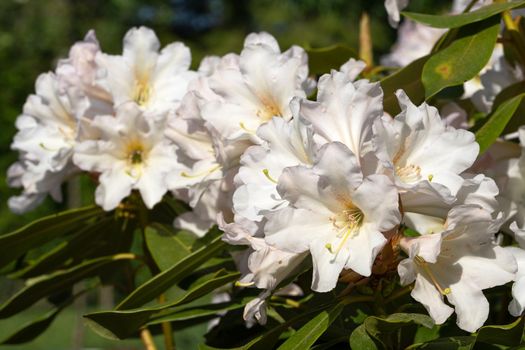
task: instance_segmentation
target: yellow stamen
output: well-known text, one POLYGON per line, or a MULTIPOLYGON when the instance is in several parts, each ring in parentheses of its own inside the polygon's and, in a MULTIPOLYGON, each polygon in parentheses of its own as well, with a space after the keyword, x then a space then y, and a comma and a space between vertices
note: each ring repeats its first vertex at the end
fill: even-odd
POLYGON ((240 128, 247 132, 251 134, 255 134, 257 132, 254 130, 250 129, 245 126, 244 122, 240 122, 239 124, 240 128))
POLYGON ((428 177, 428 181, 431 182, 434 176, 431 174, 429 174, 428 177))
POLYGON ((202 172, 193 174, 189 174, 186 172, 182 172, 179 174, 183 177, 188 178, 195 178, 200 177, 211 174, 212 173, 221 168, 220 164, 202 172))
POLYGON ((276 184, 277 184, 277 181, 270 176, 269 171, 268 169, 263 169, 263 173, 267 179, 276 184))
POLYGON ((447 295, 451 293, 451 289, 447 287, 443 289, 439 283, 429 267, 427 262, 422 258, 420 256, 416 256, 415 261, 417 265, 421 267, 427 276, 429 277, 431 281, 439 292, 443 295, 447 295))
POLYGON ((255 284, 255 282, 251 281, 253 282, 244 282, 236 281, 235 284, 235 286, 240 287, 249 287, 255 284))
POLYGON ((135 88, 133 100, 135 101, 141 106, 145 105, 149 101, 151 94, 151 88, 147 79, 142 79, 136 83, 135 88))

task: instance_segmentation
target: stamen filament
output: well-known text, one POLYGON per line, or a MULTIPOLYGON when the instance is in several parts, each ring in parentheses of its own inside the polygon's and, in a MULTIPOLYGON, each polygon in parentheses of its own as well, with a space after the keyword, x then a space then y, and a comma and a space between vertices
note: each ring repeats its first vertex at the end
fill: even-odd
POLYGON ((255 282, 251 281, 253 282, 246 282, 236 281, 235 284, 235 286, 240 287, 249 287, 255 284, 255 282))
POLYGON ((269 171, 268 169, 263 169, 263 173, 267 179, 276 184, 278 183, 275 179, 270 176, 269 171))
POLYGON ((215 166, 202 172, 193 174, 188 174, 188 173, 183 171, 183 172, 180 173, 181 176, 187 178, 195 178, 211 174, 212 173, 221 168, 221 165, 217 165, 215 166))
POLYGON ((424 271, 439 292, 443 295, 447 295, 451 293, 451 289, 447 287, 443 289, 439 283, 429 267, 428 268, 428 263, 422 258, 418 256, 416 256, 415 261, 424 271))

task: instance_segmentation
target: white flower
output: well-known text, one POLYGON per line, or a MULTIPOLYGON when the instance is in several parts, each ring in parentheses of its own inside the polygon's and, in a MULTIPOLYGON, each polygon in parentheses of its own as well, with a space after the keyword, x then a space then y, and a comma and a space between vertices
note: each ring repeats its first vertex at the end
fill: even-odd
POLYGON ((446 29, 433 28, 408 19, 405 19, 399 27, 398 31, 397 40, 388 55, 381 57, 381 64, 385 66, 399 67, 403 67, 420 58, 430 53, 433 47, 438 40, 446 31, 446 29))
MULTIPOLYGON (((231 211, 232 206, 231 197, 234 189, 233 184, 233 177, 237 172, 240 154, 246 147, 236 147, 240 144, 225 144, 214 128, 208 125, 202 117, 200 103, 216 96, 209 88, 206 77, 213 73, 218 65, 227 65, 229 60, 210 57, 203 60, 199 69, 201 77, 193 81, 188 87, 189 91, 183 99, 180 106, 169 121, 166 136, 174 142, 178 148, 177 154, 178 160, 182 167, 180 171, 169 174, 167 180, 170 189, 174 191, 177 197, 189 203, 194 210, 178 216, 175 222, 176 227, 190 230, 201 236, 207 232, 210 227, 216 223, 217 214, 220 213, 229 219, 233 218, 231 211)), ((245 140, 247 146, 252 144, 245 140)))
POLYGON ((400 192, 400 200, 402 204, 404 213, 403 218, 403 224, 416 231, 422 234, 428 234, 443 231, 448 212, 455 206, 460 205, 474 205, 482 208, 493 215, 500 210, 500 204, 496 198, 499 192, 497 185, 492 179, 481 174, 476 175, 468 174, 464 174, 462 186, 455 196, 451 195, 448 190, 441 185, 427 182, 420 182, 416 187, 400 192))
POLYGON ((505 247, 504 249, 512 254, 516 260, 518 269, 516 274, 515 281, 512 287, 512 292, 513 300, 509 304, 508 309, 511 315, 518 317, 522 315, 525 310, 525 250, 521 248, 517 247, 505 247))
POLYGON ((335 286, 342 268, 351 269, 364 276, 370 276, 373 260, 387 241, 381 232, 389 230, 399 223, 398 196, 395 188, 385 175, 372 175, 364 178, 356 157, 344 144, 333 142, 322 147, 313 168, 299 166, 286 168, 279 179, 278 190, 281 196, 289 202, 290 206, 267 214, 268 221, 264 228, 266 241, 276 248, 295 253, 311 252, 314 271, 311 289, 321 292, 331 291, 335 286))
POLYGON ((262 212, 266 210, 275 210, 287 204, 285 200, 281 198, 277 191, 277 181, 285 167, 300 165, 312 165, 318 146, 313 140, 313 134, 311 128, 304 124, 298 116, 292 120, 287 122, 280 118, 274 118, 269 122, 259 127, 257 134, 265 143, 260 146, 253 146, 247 149, 241 159, 241 166, 235 180, 237 184, 237 188, 233 196, 233 201, 235 212, 248 219, 258 221, 262 219, 262 212))
POLYGON ((365 154, 374 150, 371 142, 373 133, 372 127, 375 121, 383 115, 382 103, 383 93, 379 83, 371 83, 366 80, 360 80, 353 82, 355 75, 351 70, 346 70, 343 65, 341 72, 335 71, 324 75, 319 79, 317 101, 310 101, 302 98, 299 103, 299 109, 295 114, 295 118, 302 118, 312 124, 317 142, 322 143, 338 141, 346 145, 357 157, 360 163, 365 154))
POLYGON ((224 57, 221 63, 207 80, 207 84, 216 97, 203 101, 202 107, 202 116, 219 134, 222 138, 229 141, 244 140, 248 139, 255 143, 260 141, 255 134, 258 127, 277 116, 289 121, 292 116, 289 104, 294 96, 306 97, 306 89, 309 83, 308 76, 307 56, 304 50, 295 45, 282 54, 277 42, 270 34, 262 32, 257 34, 253 33, 247 36, 240 56, 230 54, 224 57))
POLYGON ((111 94, 97 83, 97 75, 100 69, 95 60, 100 51, 100 47, 94 31, 90 30, 86 35, 83 41, 75 43, 70 49, 68 58, 59 60, 56 71, 57 76, 61 89, 68 91, 68 95, 80 100, 83 99, 83 109, 77 108, 77 119, 82 122, 84 118, 90 119, 97 114, 113 114, 113 103, 111 94))
POLYGON ((498 47, 494 52, 489 63, 480 76, 480 83, 478 83, 478 90, 471 94, 473 102, 477 109, 485 113, 490 112, 497 95, 505 88, 524 79, 524 75, 522 69, 518 66, 513 66, 506 61, 502 47, 498 47))
POLYGON ((123 55, 117 56, 97 53, 96 62, 103 70, 103 75, 97 82, 111 93, 116 107, 128 102, 132 101, 139 105, 141 109, 149 114, 155 115, 177 107, 187 90, 188 83, 196 77, 196 73, 189 70, 191 55, 189 50, 183 43, 175 42, 165 47, 159 52, 160 44, 158 38, 152 30, 144 27, 130 29, 124 38, 123 55))
POLYGON ((454 307, 457 317, 457 324, 462 329, 473 332, 483 325, 489 314, 489 304, 481 290, 504 284, 515 279, 516 263, 512 255, 503 248, 496 245, 493 240, 493 235, 498 229, 501 221, 493 219, 489 212, 477 206, 466 205, 455 207, 450 211, 443 231, 414 238, 404 237, 401 242, 401 246, 409 256, 398 265, 398 270, 403 286, 415 282, 415 286, 411 294, 413 298, 422 303, 437 324, 442 324, 454 310, 443 302, 444 295, 454 307))
POLYGON ((388 15, 389 24, 393 27, 396 28, 400 20, 400 11, 401 11, 409 4, 409 0, 385 0, 384 5, 387 11, 388 15))
POLYGON ((70 96, 62 89, 55 74, 47 73, 39 76, 35 85, 36 95, 30 95, 24 105, 23 114, 17 118, 16 125, 18 131, 14 138, 11 148, 20 152, 20 160, 8 170, 8 181, 12 186, 24 188, 21 196, 11 198, 9 202, 11 210, 17 213, 21 213, 31 209, 41 202, 47 193, 51 193, 55 200, 60 201, 61 197, 60 186, 65 179, 76 171, 76 167, 72 164, 71 159, 77 131, 76 109, 81 107, 72 105, 70 96))
POLYGON ((378 157, 387 163, 393 171, 396 185, 402 189, 410 188, 421 182, 428 182, 446 187, 454 196, 457 192, 463 181, 460 174, 472 165, 479 151, 479 146, 475 141, 474 133, 464 130, 447 127, 441 119, 436 108, 429 106, 425 103, 418 107, 413 104, 402 90, 396 92, 402 111, 393 119, 386 116, 375 123, 375 143, 378 149, 378 157))
POLYGON ((158 116, 154 119, 145 117, 142 111, 133 102, 122 106, 117 109, 116 116, 95 116, 91 126, 99 131, 100 138, 95 140, 87 140, 80 143, 75 147, 74 162, 79 168, 91 172, 100 173, 99 182, 96 192, 96 202, 106 210, 112 210, 135 189, 139 191, 146 206, 151 208, 160 201, 167 190, 166 175, 173 171, 181 171, 176 156, 176 147, 164 138, 166 114, 158 116))

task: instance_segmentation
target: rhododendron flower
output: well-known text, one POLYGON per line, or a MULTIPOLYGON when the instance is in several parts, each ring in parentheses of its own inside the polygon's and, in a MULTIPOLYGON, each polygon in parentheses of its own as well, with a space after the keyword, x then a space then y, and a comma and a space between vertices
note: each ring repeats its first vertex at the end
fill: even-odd
POLYGON ((77 106, 72 106, 72 98, 59 86, 59 82, 55 74, 47 73, 39 76, 35 84, 36 95, 30 95, 24 105, 23 114, 17 118, 16 125, 18 130, 11 147, 20 152, 20 159, 8 171, 8 181, 11 186, 24 188, 22 194, 9 200, 10 209, 17 213, 22 213, 35 207, 50 193, 55 200, 60 201, 62 197, 60 187, 63 181, 77 169, 71 161, 78 129, 75 108, 84 108, 81 103, 77 106))
POLYGON ((525 250, 521 248, 517 247, 505 247, 504 249, 509 252, 513 255, 517 263, 517 271, 514 283, 512 287, 512 292, 513 300, 509 304, 508 309, 511 315, 518 317, 522 315, 525 310, 525 250))
POLYGON ((493 234, 498 230, 501 220, 495 220, 488 211, 473 205, 455 206, 449 213, 443 231, 414 238, 404 237, 401 241, 401 246, 409 256, 397 266, 402 286, 415 282, 415 286, 411 293, 412 297, 423 304, 435 322, 440 325, 455 311, 443 301, 444 296, 453 305, 456 313, 458 326, 466 331, 473 332, 483 325, 489 314, 489 304, 481 290, 504 284, 514 279, 517 266, 512 254, 494 243, 493 234))
POLYGON ((382 232, 390 230, 399 223, 398 197, 396 189, 385 175, 377 175, 363 176, 356 157, 345 145, 335 142, 323 146, 312 169, 300 166, 286 168, 279 179, 278 190, 281 196, 289 202, 289 206, 267 214, 268 221, 264 228, 266 241, 274 247, 294 253, 310 252, 313 260, 313 273, 312 289, 321 292, 331 291, 335 286, 339 275, 343 268, 352 270, 364 276, 370 276, 373 260, 387 241, 382 232))
POLYGON ((177 107, 187 90, 188 83, 196 77, 196 73, 189 70, 191 59, 190 51, 183 43, 177 42, 168 45, 159 52, 160 44, 158 38, 151 29, 144 27, 130 29, 124 37, 123 55, 119 56, 97 53, 96 62, 103 71, 102 77, 97 82, 111 93, 116 107, 131 101, 137 104, 144 111, 151 115, 155 115, 177 107))
POLYGON ((224 63, 219 65, 207 81, 209 87, 216 97, 205 100, 202 106, 202 116, 219 134, 223 138, 229 141, 248 139, 255 143, 260 141, 255 133, 259 125, 266 123, 274 117, 281 117, 289 121, 292 116, 289 104, 294 96, 306 97, 307 92, 312 89, 311 82, 308 77, 307 55, 302 48, 295 46, 282 53, 276 40, 269 33, 253 33, 247 36, 240 56, 228 55, 223 58, 224 63))
POLYGON ((312 165, 319 145, 314 142, 311 128, 304 124, 299 117, 287 122, 280 118, 273 118, 270 122, 259 127, 257 134, 264 142, 262 146, 253 146, 247 149, 241 159, 241 166, 235 180, 238 185, 233 197, 234 211, 247 219, 259 221, 262 219, 262 212, 268 210, 275 210, 287 204, 285 200, 281 198, 277 191, 277 180, 286 167, 300 165, 312 165))
POLYGON ((382 102, 383 96, 379 83, 372 83, 366 80, 359 80, 354 83, 355 75, 354 70, 348 70, 343 67, 341 71, 334 71, 330 74, 325 74, 319 79, 317 101, 312 101, 301 99, 295 117, 304 119, 311 123, 314 131, 317 142, 322 143, 337 141, 344 144, 357 156, 358 162, 369 152, 374 150, 372 139, 373 132, 372 128, 374 121, 380 118, 383 114, 382 102))
POLYGON ((397 26, 400 21, 400 11, 401 11, 409 4, 409 0, 385 0, 384 5, 388 14, 388 20, 391 26, 393 27, 397 27, 397 26))
POLYGON ((98 114, 113 114, 113 103, 111 94, 98 84, 97 80, 100 68, 96 62, 96 56, 101 52, 99 44, 94 31, 90 30, 86 35, 83 41, 77 42, 70 48, 68 59, 61 59, 58 63, 56 73, 59 83, 60 88, 68 91, 68 95, 80 99, 86 97, 82 102, 85 104, 83 109, 78 111, 77 115, 81 128, 80 132, 83 133, 82 126, 86 123, 94 116, 98 114))
POLYGON ((116 115, 97 116, 93 119, 92 127, 98 131, 100 136, 98 139, 84 141, 75 146, 74 162, 80 168, 89 172, 100 173, 98 186, 96 192, 96 202, 106 210, 112 210, 135 189, 139 191, 146 206, 151 208, 160 201, 168 189, 165 176, 172 171, 180 171, 180 166, 176 157, 176 147, 164 137, 166 114, 151 118, 146 117, 142 111, 132 102, 118 107, 116 115))
POLYGON ((453 196, 457 193, 463 181, 460 174, 472 165, 479 151, 479 146, 475 141, 474 133, 464 130, 447 127, 440 117, 437 109, 424 103, 418 107, 413 104, 402 90, 396 92, 402 111, 393 119, 386 116, 374 124, 375 134, 374 143, 376 144, 379 158, 387 163, 393 172, 396 184, 400 189, 412 187, 423 181, 441 185, 447 188, 453 196))

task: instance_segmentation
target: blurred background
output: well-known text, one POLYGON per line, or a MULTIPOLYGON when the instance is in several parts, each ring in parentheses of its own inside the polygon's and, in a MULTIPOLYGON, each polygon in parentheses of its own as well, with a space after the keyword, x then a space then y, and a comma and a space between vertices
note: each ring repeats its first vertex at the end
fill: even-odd
MULTIPOLYGON (((49 199, 34 211, 21 216, 10 213, 6 205, 7 199, 19 191, 7 187, 5 175, 7 168, 17 159, 17 153, 10 151, 10 143, 16 131, 14 124, 28 95, 33 93, 35 80, 40 73, 53 70, 58 59, 67 56, 69 48, 74 42, 81 40, 89 29, 95 29, 103 51, 115 54, 121 53, 123 36, 130 27, 144 25, 153 28, 164 45, 173 41, 183 41, 191 48, 194 68, 198 67, 200 61, 206 54, 221 55, 230 52, 240 52, 245 35, 254 31, 267 31, 277 38, 283 50, 294 44, 313 47, 322 47, 340 43, 358 49, 359 19, 362 12, 370 14, 374 56, 377 63, 380 56, 387 53, 396 39, 396 31, 388 26, 384 0, 0 0, 0 234, 6 233, 35 219, 64 209, 68 206, 92 203, 93 186, 88 179, 80 179, 80 191, 70 192, 65 203, 55 203, 49 199)), ((121 349, 142 348, 140 342, 119 343, 102 339, 83 326, 80 315, 102 303, 111 304, 112 300, 104 300, 104 292, 86 298, 61 314, 47 332, 32 343, 0 349, 121 349)), ((178 349, 195 349, 205 330, 205 325, 177 335, 178 349)), ((0 321, 0 340, 33 317, 41 315, 37 305, 34 316, 27 312, 12 319, 0 321)), ((417 0, 410 4, 409 11, 433 13, 450 6, 451 1, 435 0, 417 0)), ((17 284, 0 279, 0 303, 19 288, 17 284)))

